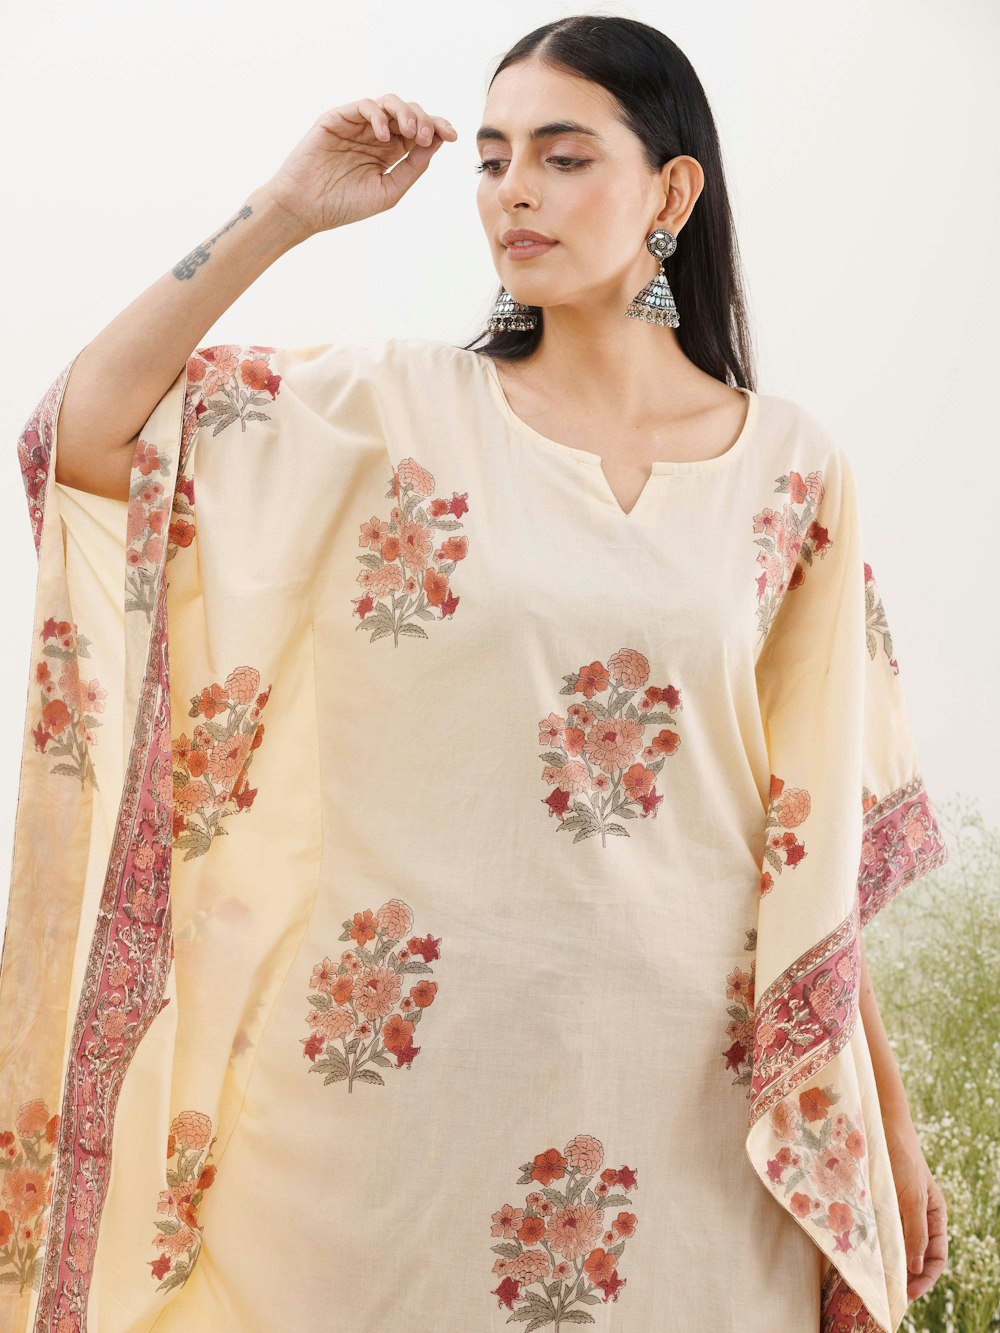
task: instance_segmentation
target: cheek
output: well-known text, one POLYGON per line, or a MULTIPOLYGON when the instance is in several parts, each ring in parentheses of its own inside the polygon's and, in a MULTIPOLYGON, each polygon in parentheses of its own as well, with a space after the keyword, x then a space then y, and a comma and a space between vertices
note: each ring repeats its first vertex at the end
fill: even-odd
POLYGON ((486 221, 495 217, 500 211, 496 196, 496 191, 489 188, 488 183, 481 177, 478 182, 475 196, 476 204, 481 220, 486 221))
POLYGON ((570 230, 575 234, 600 237, 602 233, 617 230, 626 211, 620 201, 605 188, 594 182, 583 182, 577 180, 561 194, 558 204, 559 219, 567 225, 567 235, 570 230))
POLYGON ((558 226, 557 234, 564 236, 578 254, 603 269, 612 268, 621 263, 623 239, 634 232, 634 217, 618 200, 610 199, 606 190, 595 189, 576 192, 553 224, 554 229, 558 226))

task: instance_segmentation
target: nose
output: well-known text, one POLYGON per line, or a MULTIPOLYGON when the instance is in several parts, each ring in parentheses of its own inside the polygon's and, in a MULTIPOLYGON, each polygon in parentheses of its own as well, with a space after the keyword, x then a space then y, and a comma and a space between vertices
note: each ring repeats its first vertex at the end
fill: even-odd
POLYGON ((516 167, 513 158, 508 161, 498 185, 497 194, 498 203, 505 209, 510 210, 523 204, 536 209, 540 201, 538 188, 533 182, 530 171, 520 165, 520 158, 516 167))

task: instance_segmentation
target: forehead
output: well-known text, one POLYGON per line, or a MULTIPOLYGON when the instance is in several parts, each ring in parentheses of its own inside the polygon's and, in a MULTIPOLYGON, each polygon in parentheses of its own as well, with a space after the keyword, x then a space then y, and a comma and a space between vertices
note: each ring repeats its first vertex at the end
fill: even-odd
POLYGON ((601 86, 581 77, 554 69, 537 60, 528 60, 509 67, 496 76, 485 101, 482 125, 477 133, 477 143, 489 139, 537 138, 560 133, 577 133, 605 144, 614 136, 616 122, 612 112, 610 95, 601 86))

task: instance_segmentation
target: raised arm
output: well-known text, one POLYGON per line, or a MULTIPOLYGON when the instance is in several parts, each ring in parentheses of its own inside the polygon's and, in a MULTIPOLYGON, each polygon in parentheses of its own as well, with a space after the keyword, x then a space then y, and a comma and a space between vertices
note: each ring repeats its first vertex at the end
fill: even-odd
POLYGON ((127 499, 130 471, 138 432, 209 328, 273 261, 303 238, 293 220, 263 187, 252 193, 239 210, 222 226, 137 297, 79 352, 67 381, 59 418, 56 481, 76 488, 117 499, 127 499))
POLYGON ((421 174, 442 142, 457 136, 449 121, 427 114, 419 104, 387 94, 378 99, 367 98, 324 111, 270 181, 255 190, 235 214, 142 293, 77 354, 66 384, 59 416, 56 481, 113 499, 127 499, 131 466, 139 431, 215 321, 283 253, 315 232, 341 226, 393 207, 421 174))

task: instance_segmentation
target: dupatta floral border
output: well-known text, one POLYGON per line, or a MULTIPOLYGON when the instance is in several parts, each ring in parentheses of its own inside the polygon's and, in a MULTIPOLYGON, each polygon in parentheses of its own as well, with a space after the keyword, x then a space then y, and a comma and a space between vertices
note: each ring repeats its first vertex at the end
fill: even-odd
MULTIPOLYGON (((150 545, 142 573, 150 598, 124 601, 131 618, 126 625, 125 700, 136 699, 134 726, 108 864, 75 1017, 64 1081, 50 1206, 46 1244, 33 1330, 85 1331, 100 1218, 109 1187, 114 1119, 121 1085, 138 1045, 165 1002, 163 995, 173 954, 169 893, 172 844, 172 748, 165 566, 167 543, 150 545)), ((176 480, 198 425, 194 404, 183 414, 179 442, 175 442, 177 417, 186 399, 186 367, 147 423, 133 458, 128 509, 130 531, 140 523, 159 533, 166 530, 165 511, 173 505, 176 480), (151 505, 146 482, 154 469, 165 482, 151 505)), ((72 360, 49 388, 18 444, 36 551, 41 558, 45 503, 52 470, 56 423, 72 360)))
MULTIPOLYGON (((855 1031, 859 1007, 858 993, 861 970, 861 929, 911 882, 943 864, 950 856, 921 775, 879 800, 866 799, 857 892, 851 914, 775 978, 757 1000, 753 1012, 753 1063, 749 1090, 747 1152, 759 1175, 761 1158, 781 1176, 791 1155, 788 1143, 773 1135, 764 1137, 769 1125, 762 1123, 758 1137, 767 1145, 763 1153, 754 1143, 754 1129, 765 1113, 774 1112, 780 1123, 784 1113, 796 1105, 794 1095, 834 1062, 855 1031)), ((825 1270, 821 1288, 820 1333, 890 1333, 890 1325, 875 1316, 855 1288, 865 1285, 855 1277, 849 1282, 856 1251, 836 1240, 831 1254, 823 1244, 824 1232, 804 1227, 825 1255, 825 1270)), ((827 1121, 826 1087, 804 1090, 807 1113, 810 1099, 818 1100, 817 1122, 827 1121)), ((874 1224, 870 1198, 864 1206, 866 1223, 874 1224)), ((838 1070, 830 1067, 830 1091, 837 1084, 838 1070)), ((788 1197, 773 1189, 781 1205, 791 1208, 788 1197)), ((805 1227, 804 1212, 792 1210, 805 1227)))

